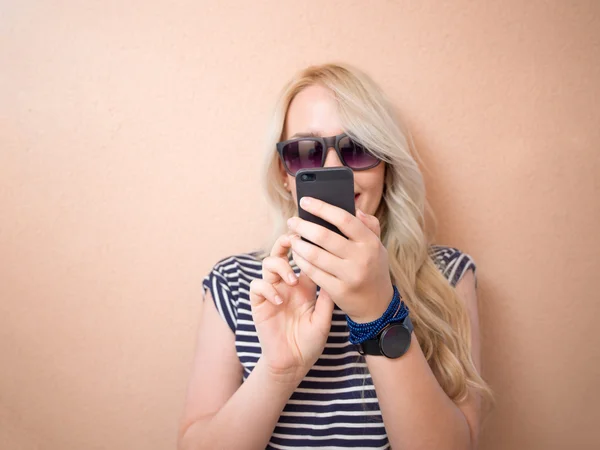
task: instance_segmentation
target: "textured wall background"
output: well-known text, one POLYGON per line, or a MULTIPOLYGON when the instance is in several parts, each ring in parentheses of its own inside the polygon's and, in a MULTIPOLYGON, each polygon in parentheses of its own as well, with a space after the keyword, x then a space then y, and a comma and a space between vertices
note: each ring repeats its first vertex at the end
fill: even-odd
POLYGON ((212 2, 3 0, 0 17, 0 434, 2 449, 173 449, 193 351, 203 277, 215 261, 234 252, 253 250, 268 224, 256 182, 267 123, 277 90, 298 69, 313 62, 346 61, 365 69, 382 85, 407 119, 427 167, 428 194, 441 222, 438 241, 468 250, 478 261, 484 335, 484 371, 498 395, 498 405, 485 430, 481 449, 599 449, 600 349, 596 323, 599 312, 600 130, 600 4, 596 1, 400 1, 212 2))

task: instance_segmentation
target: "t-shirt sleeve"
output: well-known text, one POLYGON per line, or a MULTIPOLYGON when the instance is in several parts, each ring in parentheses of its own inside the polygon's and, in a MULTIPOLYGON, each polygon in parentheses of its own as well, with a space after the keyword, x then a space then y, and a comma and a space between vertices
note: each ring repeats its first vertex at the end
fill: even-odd
POLYGON ((209 273, 203 280, 203 287, 205 292, 210 291, 213 300, 219 314, 226 322, 231 330, 235 332, 237 325, 237 292, 231 288, 232 281, 237 277, 236 262, 230 259, 221 261, 214 266, 209 273))
POLYGON ((470 255, 452 247, 440 246, 432 246, 431 256, 434 262, 440 271, 453 287, 455 287, 468 271, 472 270, 475 277, 475 283, 477 287, 477 268, 474 260, 470 255))

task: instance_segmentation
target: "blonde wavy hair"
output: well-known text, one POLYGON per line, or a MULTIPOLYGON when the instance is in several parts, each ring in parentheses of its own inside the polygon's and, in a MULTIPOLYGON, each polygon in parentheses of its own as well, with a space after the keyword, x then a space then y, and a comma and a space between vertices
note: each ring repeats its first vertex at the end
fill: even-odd
POLYGON ((416 336, 427 360, 440 385, 449 397, 457 403, 467 398, 469 386, 474 388, 490 406, 493 402, 492 391, 477 371, 471 356, 471 328, 467 308, 435 265, 429 253, 431 238, 425 231, 425 219, 434 220, 434 216, 426 200, 423 176, 417 163, 418 157, 409 134, 396 116, 389 101, 372 79, 362 72, 346 64, 323 64, 309 67, 299 72, 283 89, 277 102, 268 136, 267 152, 263 167, 262 179, 275 224, 272 235, 268 238, 258 256, 263 258, 268 255, 277 237, 287 232, 286 220, 297 214, 297 206, 283 185, 279 159, 275 144, 284 139, 283 133, 287 110, 294 96, 308 86, 319 84, 329 89, 335 97, 344 131, 367 147, 386 164, 385 185, 382 200, 375 214, 381 224, 381 239, 388 252, 391 278, 400 287, 403 298, 410 309, 416 336))

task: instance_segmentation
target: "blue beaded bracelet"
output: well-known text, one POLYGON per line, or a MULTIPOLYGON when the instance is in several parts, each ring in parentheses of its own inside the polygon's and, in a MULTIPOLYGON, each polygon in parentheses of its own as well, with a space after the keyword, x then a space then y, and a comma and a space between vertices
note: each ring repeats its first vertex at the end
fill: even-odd
POLYGON ((401 296, 396 286, 394 284, 394 295, 388 307, 381 317, 374 321, 366 323, 356 323, 346 315, 346 318, 349 330, 349 339, 352 344, 360 344, 367 340, 374 339, 388 324, 404 320, 409 315, 409 309, 401 299, 401 296))

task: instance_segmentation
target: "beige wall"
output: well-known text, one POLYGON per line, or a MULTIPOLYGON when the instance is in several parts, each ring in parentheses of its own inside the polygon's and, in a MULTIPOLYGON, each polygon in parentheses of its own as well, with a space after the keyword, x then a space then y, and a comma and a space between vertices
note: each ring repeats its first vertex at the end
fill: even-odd
POLYGON ((470 251, 479 264, 486 375, 498 394, 498 406, 485 431, 481 449, 600 449, 599 381, 600 241, 596 225, 600 222, 600 3, 596 1, 382 1, 238 2, 54 1, 15 0, 1 3, 0 30, 0 449, 70 449, 153 450, 173 448, 194 347, 203 276, 215 261, 234 252, 252 250, 267 226, 256 180, 268 118, 276 92, 294 71, 308 64, 336 60, 350 62, 368 71, 387 91, 408 120, 426 164, 430 199, 440 218, 439 241, 470 251))

